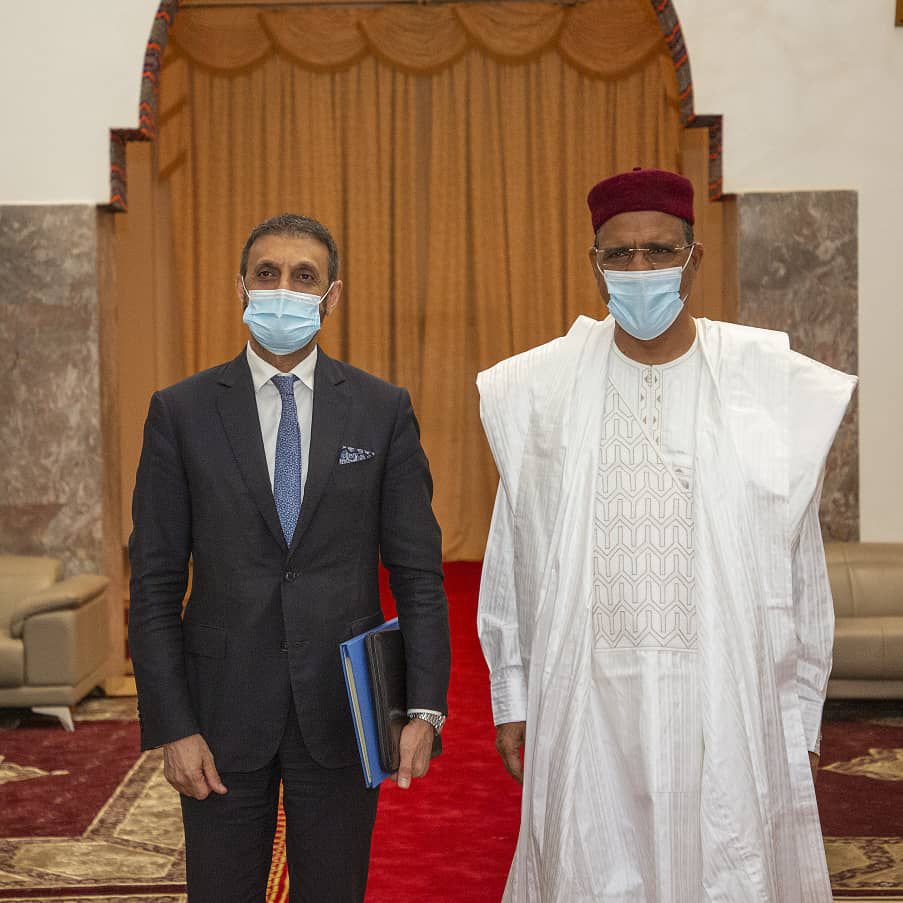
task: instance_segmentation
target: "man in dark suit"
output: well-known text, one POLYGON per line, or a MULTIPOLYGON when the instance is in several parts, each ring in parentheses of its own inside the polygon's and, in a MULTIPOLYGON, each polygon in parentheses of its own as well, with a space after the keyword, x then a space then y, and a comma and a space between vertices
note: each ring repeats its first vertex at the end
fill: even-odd
POLYGON ((314 903, 363 900, 378 791, 365 790, 340 666, 339 643, 382 622, 377 567, 380 557, 389 571, 406 649, 409 722, 402 733, 398 786, 405 787, 428 770, 433 738, 444 722, 450 662, 447 603, 442 584, 440 531, 431 508, 432 483, 408 392, 326 356, 316 345, 322 317, 332 314, 341 299, 338 252, 328 229, 307 217, 282 214, 253 229, 243 249, 237 288, 251 336, 248 346, 233 360, 153 394, 133 501, 129 638, 138 689, 143 749, 163 747, 166 779, 182 794, 189 896, 192 903, 263 900, 270 863, 280 782, 283 786, 291 899, 314 903), (190 599, 181 614, 191 560, 193 569, 190 599))

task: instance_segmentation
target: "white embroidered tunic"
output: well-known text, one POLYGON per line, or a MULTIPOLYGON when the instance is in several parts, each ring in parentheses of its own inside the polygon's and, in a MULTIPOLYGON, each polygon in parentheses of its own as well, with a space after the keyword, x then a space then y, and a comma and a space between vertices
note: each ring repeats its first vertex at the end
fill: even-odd
POLYGON ((692 462, 701 359, 695 344, 684 356, 659 367, 636 363, 613 347, 609 361, 594 514, 593 591, 593 719, 606 722, 605 731, 620 749, 605 766, 616 770, 634 805, 647 811, 637 819, 613 807, 602 807, 609 848, 630 837, 638 873, 633 880, 647 889, 648 899, 671 903, 693 900, 701 887, 700 790, 703 745, 700 700, 697 623, 693 586, 692 462))
POLYGON ((816 744, 831 659, 833 610, 818 521, 820 473, 856 380, 791 352, 786 335, 697 319, 697 350, 669 367, 637 369, 617 355, 612 318, 600 323, 581 317, 566 335, 480 373, 481 417, 501 476, 481 580, 478 628, 489 667, 495 724, 526 722, 521 830, 504 897, 505 903, 830 903, 831 894, 808 756, 816 744))

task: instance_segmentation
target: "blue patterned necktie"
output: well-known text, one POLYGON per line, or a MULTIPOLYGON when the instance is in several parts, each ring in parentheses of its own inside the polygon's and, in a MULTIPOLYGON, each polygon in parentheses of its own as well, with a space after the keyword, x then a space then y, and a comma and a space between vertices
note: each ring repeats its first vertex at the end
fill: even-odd
POLYGON ((301 447, 298 417, 293 385, 297 378, 293 375, 279 375, 271 377, 280 394, 282 403, 282 408, 277 437, 274 473, 274 496, 278 514, 286 541, 290 545, 299 518, 301 503, 301 447))

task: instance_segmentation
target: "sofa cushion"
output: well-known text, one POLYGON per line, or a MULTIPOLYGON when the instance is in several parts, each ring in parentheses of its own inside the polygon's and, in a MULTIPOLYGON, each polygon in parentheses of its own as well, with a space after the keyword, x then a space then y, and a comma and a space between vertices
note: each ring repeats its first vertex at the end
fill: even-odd
POLYGON ((834 599, 836 617, 868 617, 903 616, 903 544, 873 543, 828 543, 825 547, 829 578, 834 599))
POLYGON ((825 546, 826 559, 829 564, 833 562, 841 562, 851 564, 865 564, 898 563, 903 562, 903 543, 840 542, 827 542, 825 546))
POLYGON ((903 680, 903 616, 870 617, 840 617, 836 618, 832 679, 903 680))

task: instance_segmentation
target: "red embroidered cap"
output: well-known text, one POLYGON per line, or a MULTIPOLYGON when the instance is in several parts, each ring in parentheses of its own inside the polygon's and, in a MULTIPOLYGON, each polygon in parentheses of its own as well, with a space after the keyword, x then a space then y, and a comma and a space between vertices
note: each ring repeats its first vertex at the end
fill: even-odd
POLYGON ((590 190, 587 201, 592 217, 594 234, 604 222, 616 215, 625 212, 651 210, 660 211, 694 223, 692 183, 683 176, 669 171, 636 167, 632 171, 621 173, 601 181, 590 190))

